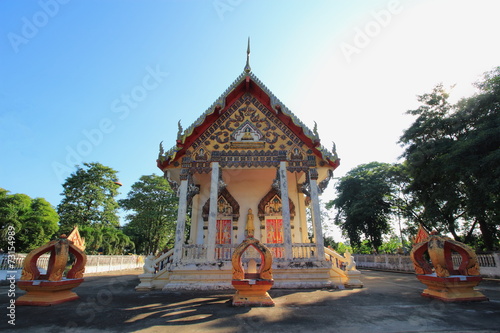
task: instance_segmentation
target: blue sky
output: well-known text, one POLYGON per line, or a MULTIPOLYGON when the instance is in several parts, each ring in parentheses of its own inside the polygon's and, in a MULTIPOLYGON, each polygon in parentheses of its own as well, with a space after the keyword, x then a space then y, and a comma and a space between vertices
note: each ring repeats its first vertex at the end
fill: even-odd
MULTIPOLYGON (((500 23, 496 16, 500 8, 498 1, 449 1, 439 0, 417 1, 310 1, 210 0, 206 1, 116 0, 0 0, 0 186, 14 193, 24 193, 32 197, 43 197, 55 206, 60 202, 63 180, 75 170, 74 165, 83 162, 99 162, 117 170, 123 185, 119 199, 123 198, 140 176, 160 172, 156 165, 159 141, 163 141, 166 149, 174 145, 179 119, 185 129, 215 101, 244 69, 247 38, 251 37, 251 69, 277 97, 311 128, 316 120, 323 145, 330 149, 334 140, 342 163, 335 176, 341 176, 357 165, 374 161, 395 163, 402 150, 396 141, 413 119, 404 112, 417 106, 416 95, 429 92, 436 83, 457 84, 452 93, 455 98, 473 94, 472 84, 485 71, 499 65, 500 49, 497 42, 500 23)), ((331 199, 334 192, 330 189, 323 200, 331 199)))

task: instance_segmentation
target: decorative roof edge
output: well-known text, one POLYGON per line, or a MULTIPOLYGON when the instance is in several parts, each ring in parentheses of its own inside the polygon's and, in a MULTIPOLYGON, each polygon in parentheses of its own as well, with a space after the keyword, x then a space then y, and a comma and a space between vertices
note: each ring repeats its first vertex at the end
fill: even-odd
MULTIPOLYGON (((295 125, 301 128, 306 136, 312 140, 312 142, 321 142, 315 126, 314 131, 310 130, 288 107, 278 99, 256 75, 251 72, 247 72, 243 71, 232 83, 215 101, 212 105, 193 122, 183 133, 178 139, 178 143, 184 143, 187 137, 189 137, 197 127, 203 124, 207 116, 213 114, 217 109, 221 110, 226 107, 226 98, 246 77, 250 77, 270 98, 270 103, 275 112, 279 110, 285 115, 289 117, 295 125)), ((158 159, 163 162, 168 159, 173 160, 178 151, 182 149, 178 144, 173 147, 164 153, 162 146, 160 149, 160 153, 158 159)), ((320 145, 315 148, 322 154, 324 158, 333 162, 337 162, 338 158, 334 147, 332 152, 328 151, 324 146, 320 145)))

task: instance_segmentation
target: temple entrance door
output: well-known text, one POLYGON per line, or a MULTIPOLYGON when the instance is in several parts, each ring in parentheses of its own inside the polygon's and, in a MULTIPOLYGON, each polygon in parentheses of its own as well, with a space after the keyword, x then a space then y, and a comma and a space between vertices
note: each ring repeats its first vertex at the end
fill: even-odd
MULTIPOLYGON (((283 221, 281 216, 273 216, 271 217, 266 217, 266 221, 265 225, 266 231, 266 244, 283 244, 283 221)), ((269 247, 275 258, 282 258, 284 254, 284 250, 283 247, 269 247)))
POLYGON ((226 247, 218 247, 217 244, 231 244, 231 239, 232 219, 218 219, 216 225, 217 227, 215 257, 216 259, 231 260, 231 247, 224 248, 226 247))

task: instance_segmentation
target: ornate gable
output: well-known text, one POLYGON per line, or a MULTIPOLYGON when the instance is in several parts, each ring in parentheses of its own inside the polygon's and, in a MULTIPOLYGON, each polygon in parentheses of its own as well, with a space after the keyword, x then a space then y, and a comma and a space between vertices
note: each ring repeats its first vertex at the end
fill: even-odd
POLYGON ((207 167, 211 161, 218 161, 224 168, 247 167, 277 167, 280 161, 289 161, 288 166, 291 171, 300 171, 312 167, 329 166, 335 168, 340 164, 335 151, 330 152, 321 146, 317 132, 309 129, 269 91, 253 73, 244 72, 237 79, 215 103, 192 125, 182 133, 180 129, 176 146, 165 153, 160 143, 160 153, 157 162, 159 167, 163 170, 170 168, 178 168, 191 162, 191 168, 200 168, 200 172, 206 172, 207 167))
MULTIPOLYGON (((186 151, 186 155, 195 156, 200 154, 190 154, 191 151, 196 152, 200 150, 210 151, 212 160, 217 160, 223 168, 244 167, 276 167, 281 160, 290 160, 290 167, 304 168, 317 166, 318 162, 312 150, 271 111, 256 98, 247 93, 240 98, 201 134, 186 151)), ((200 158, 194 158, 192 162, 197 163, 200 158)))

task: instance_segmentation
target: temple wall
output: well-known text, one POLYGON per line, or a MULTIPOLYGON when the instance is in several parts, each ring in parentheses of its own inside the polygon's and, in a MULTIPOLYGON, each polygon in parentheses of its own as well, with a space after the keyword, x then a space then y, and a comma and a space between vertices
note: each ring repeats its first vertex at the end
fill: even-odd
MULTIPOLYGON (((234 198, 240 204, 240 215, 238 221, 233 225, 237 225, 238 229, 233 231, 232 241, 238 243, 245 238, 245 231, 248 208, 252 209, 254 215, 255 233, 255 238, 262 239, 264 229, 260 229, 261 223, 258 217, 258 206, 263 197, 268 193, 276 176, 276 168, 270 168, 266 169, 223 169, 223 179, 227 186, 226 188, 234 198)), ((297 191, 297 183, 296 174, 288 173, 289 195, 296 208, 295 210, 296 214, 292 222, 292 241, 298 243, 307 242, 307 227, 304 229, 306 218, 305 205, 301 199, 303 195, 297 191), (306 239, 302 239, 305 232, 306 239)), ((205 244, 207 237, 207 229, 203 230, 204 238, 197 234, 202 230, 199 223, 203 222, 202 211, 204 205, 210 197, 210 174, 195 174, 195 180, 201 184, 199 195, 195 196, 192 208, 196 210, 193 214, 193 225, 192 230, 196 230, 195 234, 191 234, 191 242, 196 243, 203 239, 205 244)))

